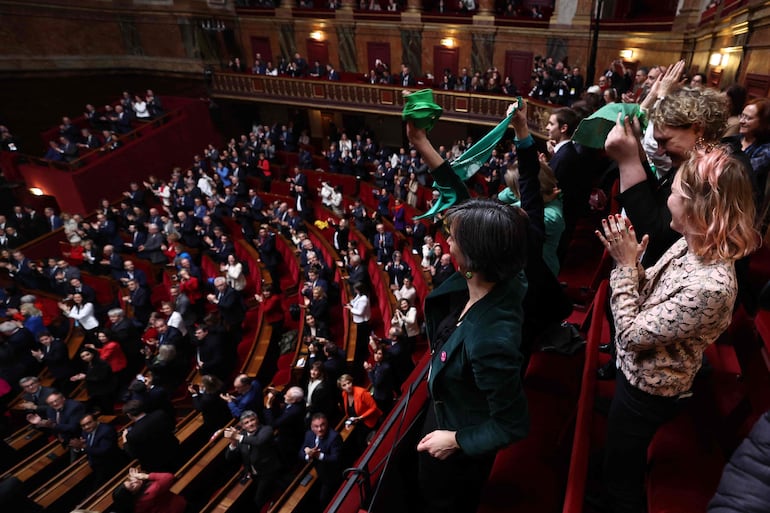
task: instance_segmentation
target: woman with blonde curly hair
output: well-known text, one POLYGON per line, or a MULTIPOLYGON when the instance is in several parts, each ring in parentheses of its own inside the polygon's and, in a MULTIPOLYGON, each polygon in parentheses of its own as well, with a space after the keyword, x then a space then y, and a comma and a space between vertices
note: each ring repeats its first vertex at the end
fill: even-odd
MULTIPOLYGON (((609 412, 603 478, 609 510, 619 513, 644 512, 644 475, 647 462, 647 448, 658 428, 678 415, 691 391, 695 376, 702 364, 704 350, 729 326, 738 289, 734 262, 752 253, 759 243, 759 235, 754 226, 755 211, 751 183, 744 165, 724 146, 715 146, 694 150, 689 159, 682 164, 673 180, 667 204, 671 219, 670 227, 681 236, 652 267, 644 269, 639 260, 650 238, 645 234, 638 244, 635 228, 622 216, 610 216, 596 234, 617 264, 611 275, 611 305, 616 331, 615 342, 618 370, 615 395, 609 412)), ((623 127, 619 121, 613 142, 635 142, 634 134, 619 134, 623 127)))
POLYGON ((650 242, 643 259, 644 266, 651 265, 681 236, 670 228, 671 216, 665 205, 678 169, 688 158, 697 145, 712 145, 718 143, 725 129, 729 112, 726 97, 717 91, 707 88, 695 88, 679 87, 679 79, 685 63, 681 61, 671 67, 657 80, 645 102, 650 103, 658 98, 654 105, 650 105, 650 121, 653 129, 648 128, 644 143, 648 143, 650 129, 654 138, 655 149, 646 148, 647 155, 639 154, 637 137, 642 133, 637 119, 622 123, 622 128, 633 144, 619 145, 612 132, 605 143, 608 156, 618 163, 620 174, 620 193, 617 198, 622 207, 639 232, 650 235, 650 242), (647 161, 657 162, 658 168, 651 174, 647 169, 647 161), (666 156, 670 162, 670 169, 663 169, 659 164, 666 156))

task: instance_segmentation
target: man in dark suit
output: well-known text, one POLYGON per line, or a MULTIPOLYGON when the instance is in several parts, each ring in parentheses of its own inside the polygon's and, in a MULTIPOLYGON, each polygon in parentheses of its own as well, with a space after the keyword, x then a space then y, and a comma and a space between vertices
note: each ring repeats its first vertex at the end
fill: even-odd
POLYGON ((549 139, 554 145, 554 153, 548 165, 553 171, 563 195, 563 206, 565 225, 565 229, 561 237, 557 252, 560 261, 563 261, 573 233, 578 220, 588 212, 588 202, 592 186, 592 178, 582 164, 580 155, 572 142, 571 138, 579 122, 578 115, 570 108, 564 107, 555 110, 550 116, 546 128, 549 139))
POLYGON ((243 322, 245 314, 245 307, 242 296, 236 291, 228 285, 224 277, 217 277, 214 281, 214 286, 217 292, 206 297, 210 303, 217 305, 221 320, 224 326, 234 338, 240 339, 241 325, 243 322))
POLYGON ((146 241, 142 245, 137 248, 137 256, 149 260, 153 263, 166 263, 166 257, 162 252, 161 247, 166 243, 158 225, 153 223, 149 223, 146 241))
POLYGON ((204 323, 195 327, 194 337, 191 339, 195 352, 195 361, 199 371, 200 375, 214 375, 224 381, 228 379, 235 366, 237 355, 228 354, 233 351, 227 351, 222 337, 216 332, 211 332, 204 323))
POLYGON ((302 388, 295 386, 289 388, 284 394, 271 390, 267 394, 266 407, 264 414, 266 424, 277 430, 276 444, 287 462, 291 461, 300 447, 305 431, 305 408, 304 393, 302 388))
POLYGON ((102 143, 97 136, 91 133, 90 129, 84 127, 81 131, 81 142, 77 143, 77 147, 78 147, 87 152, 88 151, 94 150, 100 147, 102 143))
POLYGON ((414 77, 411 73, 409 66, 402 64, 402 70, 399 77, 399 83, 404 87, 413 87, 416 85, 416 81, 414 77))
POLYGON ((340 81, 340 77, 339 72, 336 71, 331 64, 327 64, 327 74, 328 80, 333 81, 340 81))
POLYGON ((394 247, 394 241, 393 234, 385 231, 385 227, 382 223, 376 224, 376 232, 372 239, 373 246, 377 254, 377 263, 387 264, 391 259, 394 247))
POLYGON ((95 305, 97 299, 95 290, 91 287, 85 284, 78 278, 72 278, 69 283, 70 283, 69 291, 68 292, 68 296, 71 296, 75 294, 81 294, 85 303, 91 303, 95 305))
POLYGON ((152 306, 150 300, 150 293, 144 288, 139 286, 137 280, 130 280, 127 282, 128 290, 128 295, 122 297, 124 301, 132 305, 134 312, 134 318, 138 320, 141 324, 146 324, 152 311, 152 306))
POLYGON ((242 429, 231 427, 224 430, 223 437, 231 442, 225 452, 226 460, 242 463, 245 469, 242 481, 250 479, 255 481, 256 489, 254 500, 256 511, 261 511, 265 503, 276 490, 276 482, 282 471, 283 467, 273 435, 273 429, 269 426, 261 426, 257 415, 254 411, 246 410, 240 416, 240 422, 242 429))
POLYGON ((135 223, 128 224, 128 232, 131 240, 122 244, 122 251, 128 253, 136 253, 140 247, 144 245, 148 236, 139 225, 135 223))
POLYGON ((147 277, 143 270, 136 268, 134 262, 131 260, 125 260, 123 263, 123 271, 118 278, 122 285, 126 286, 130 280, 135 280, 141 288, 146 288, 148 285, 147 277))
POLYGON ((120 449, 118 445, 118 436, 114 427, 108 424, 102 423, 93 415, 89 413, 82 417, 79 422, 82 433, 80 438, 70 440, 70 446, 76 450, 85 453, 92 472, 90 482, 91 490, 99 487, 117 472, 126 462, 125 454, 120 449))
POLYGON ((322 413, 317 413, 311 418, 310 430, 306 432, 304 441, 299 452, 300 459, 307 462, 314 461, 319 480, 321 484, 318 497, 320 510, 324 510, 336 490, 341 479, 340 461, 342 449, 342 439, 335 430, 329 427, 327 417, 322 413))
POLYGON ((351 287, 356 283, 361 283, 368 287, 370 283, 369 273, 363 264, 360 255, 351 255, 349 258, 348 275, 347 280, 351 287))
POLYGON ((128 115, 124 110, 122 106, 119 105, 115 107, 113 116, 110 118, 112 125, 112 130, 118 134, 125 134, 131 131, 131 126, 130 119, 128 115))
POLYGON ((99 262, 101 271, 102 274, 111 276, 114 280, 120 280, 123 275, 124 269, 124 264, 123 260, 115 250, 115 246, 108 244, 103 247, 102 252, 102 257, 99 262))
POLYGON ((123 412, 134 422, 133 426, 124 430, 122 434, 123 444, 123 450, 132 458, 138 459, 143 470, 147 472, 174 472, 178 464, 179 450, 179 442, 174 435, 174 420, 161 410, 157 410, 145 414, 145 406, 141 401, 131 400, 124 405, 123 412))
POLYGON ((36 413, 31 413, 27 414, 26 418, 29 423, 37 427, 49 430, 63 445, 68 445, 71 438, 80 436, 80 430, 79 421, 86 412, 85 406, 81 403, 73 399, 67 399, 62 393, 57 391, 52 393, 46 398, 47 407, 45 418, 36 413))
POLYGON ((45 331, 38 334, 39 349, 32 350, 32 355, 47 368, 55 380, 53 384, 57 390, 69 393, 72 387, 72 382, 68 379, 75 374, 75 370, 70 359, 67 346, 60 340, 54 338, 49 332, 45 331))
POLYGON ((54 388, 42 386, 38 377, 34 376, 28 376, 21 379, 19 384, 23 392, 22 401, 20 405, 23 409, 29 412, 35 412, 44 417, 45 417, 48 406, 46 401, 47 397, 56 391, 54 388))
POLYGON ((124 310, 119 308, 115 308, 108 311, 107 315, 110 322, 110 330, 112 337, 120 346, 127 358, 127 372, 131 375, 136 374, 144 364, 144 358, 140 351, 142 345, 140 341, 140 328, 131 320, 126 318, 124 310))
POLYGON ((44 212, 48 225, 48 229, 51 231, 55 230, 59 228, 63 225, 61 218, 55 213, 54 209, 50 207, 45 207, 44 212))

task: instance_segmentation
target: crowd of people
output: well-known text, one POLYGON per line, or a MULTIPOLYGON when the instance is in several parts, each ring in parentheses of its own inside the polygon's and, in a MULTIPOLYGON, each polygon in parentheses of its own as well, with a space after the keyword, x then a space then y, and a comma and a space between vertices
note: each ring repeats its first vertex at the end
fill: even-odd
POLYGON ((49 141, 49 147, 43 158, 54 161, 72 162, 92 151, 110 152, 121 146, 120 137, 132 131, 134 121, 147 121, 162 116, 164 112, 161 99, 149 88, 144 95, 134 94, 124 91, 118 103, 114 105, 108 103, 99 110, 91 104, 86 104, 82 124, 76 125, 69 116, 63 116, 59 127, 57 139, 49 141))
MULTIPOLYGON (((605 144, 606 160, 571 139, 580 121, 603 102, 588 99, 560 66, 545 58, 541 77, 560 83, 545 96, 560 98, 548 121, 546 153, 538 155, 526 121, 526 106, 518 103, 511 112, 515 138, 500 144, 470 184, 462 184, 448 167, 473 141, 433 147, 423 131, 409 124, 409 145, 395 150, 379 146, 372 132, 334 133, 324 154, 331 173, 349 174, 374 183, 378 208, 369 212, 358 197, 344 203, 341 190, 325 183, 314 197, 303 172, 311 163, 308 133, 289 124, 262 125, 219 148, 211 145, 184 170, 175 168, 168 180, 151 177, 144 183, 132 183, 118 205, 103 201, 92 221, 47 210, 42 216, 26 206, 1 219, 4 266, 16 285, 4 291, 3 306, 8 321, 0 325, 0 374, 12 392, 23 391, 27 422, 56 436, 75 455, 85 451, 99 481, 116 471, 96 448, 95 436, 102 433, 110 454, 116 454, 118 436, 125 442, 121 454, 142 464, 115 492, 115 502, 134 509, 168 487, 167 475, 179 466, 172 397, 192 368, 201 373, 201 385, 186 387, 209 432, 230 440, 224 457, 244 465, 243 480, 255 480, 255 503, 261 508, 286 482, 287 472, 301 462, 316 461, 321 483, 318 505, 325 504, 340 481, 343 458, 335 422, 346 418, 359 451, 397 398, 413 366, 412 356, 425 325, 433 356, 430 381, 432 406, 419 443, 421 484, 427 511, 463 510, 477 499, 498 449, 527 435, 527 412, 519 376, 547 328, 560 324, 570 311, 557 277, 579 222, 588 216, 594 184, 609 190, 608 174, 619 178, 619 202, 626 215, 606 218, 596 235, 617 264, 611 275, 614 357, 600 376, 617 379, 618 389, 609 414, 603 500, 615 511, 641 511, 646 448, 658 428, 680 412, 703 360, 703 349, 725 330, 737 299, 753 312, 758 300, 755 287, 740 270, 768 228, 767 174, 770 167, 770 100, 747 100, 736 88, 725 94, 708 87, 701 77, 684 78, 684 63, 638 69, 635 78, 616 60, 602 77, 622 101, 638 101, 650 121, 645 131, 637 119, 618 119, 605 144), (253 299, 280 336, 284 321, 277 233, 295 245, 299 260, 306 357, 302 381, 282 392, 236 370, 247 305, 253 299), (346 272, 351 300, 344 305, 357 329, 357 353, 349 369, 333 335, 334 270, 308 237, 306 224, 315 218, 310 203, 318 201, 340 216, 331 220, 334 247, 346 272), (362 263, 368 257, 380 264, 398 301, 389 333, 373 334, 371 279, 362 263), (417 207, 419 186, 444 179, 460 204, 426 223, 406 219, 402 204, 417 207), (83 331, 85 342, 73 362, 62 347, 67 328, 44 317, 39 298, 20 294, 20 288, 47 290, 61 298, 57 307, 83 331), (61 226, 71 247, 67 254, 34 263, 18 249, 22 241, 61 226), (237 226, 272 276, 272 284, 254 297, 245 263, 238 260, 229 226, 237 226), (289 177, 292 198, 266 203, 259 189, 277 179, 278 151, 298 152, 300 164, 289 177), (118 304, 101 304, 80 270, 112 279, 122 287, 118 304), (119 398, 134 428, 119 433, 97 416, 111 412, 119 398), (428 299, 416 297, 412 273, 429 273, 435 291, 428 299), (152 300, 158 280, 157 265, 172 277, 159 302, 152 300), (365 255, 350 235, 351 226, 371 242, 374 254, 365 255), (468 478, 461 498, 445 484, 460 473, 468 478), (206 281, 199 255, 214 261, 219 274, 206 281), (44 366, 53 373, 55 389, 42 387, 37 376, 44 366), (401 254, 398 231, 408 240, 416 256, 401 254), (73 398, 79 382, 84 382, 86 403, 73 398), (448 250, 436 242, 439 228, 448 241, 448 250), (724 137, 732 116, 734 136, 724 137), (470 199, 469 187, 476 195, 500 200, 470 199), (232 419, 239 425, 221 430, 232 419)), ((171 497, 168 510, 180 507, 171 497)))

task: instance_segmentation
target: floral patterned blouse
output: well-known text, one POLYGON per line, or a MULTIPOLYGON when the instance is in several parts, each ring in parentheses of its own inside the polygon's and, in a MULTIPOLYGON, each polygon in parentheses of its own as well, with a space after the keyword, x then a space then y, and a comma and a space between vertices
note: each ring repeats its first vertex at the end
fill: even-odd
POLYGON ((708 263, 688 251, 687 243, 682 237, 647 271, 639 267, 617 267, 612 271, 610 281, 612 289, 611 305, 616 328, 617 365, 632 385, 647 393, 659 396, 674 397, 690 391, 695 375, 701 366, 703 351, 729 326, 737 293, 737 284, 733 262, 721 260, 708 263))

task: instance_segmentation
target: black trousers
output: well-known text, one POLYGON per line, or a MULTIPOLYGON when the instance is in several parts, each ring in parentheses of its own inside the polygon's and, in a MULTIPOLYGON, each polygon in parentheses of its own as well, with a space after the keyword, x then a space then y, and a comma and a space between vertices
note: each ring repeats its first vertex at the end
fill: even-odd
POLYGON ((613 513, 646 513, 644 482, 647 464, 647 453, 648 447, 658 429, 663 425, 677 416, 686 402, 677 398, 664 397, 651 395, 629 384, 622 371, 617 373, 615 394, 609 412, 603 474, 603 480, 606 504, 613 513))
MULTIPOLYGON (((424 452, 418 452, 418 477, 422 506, 421 511, 427 513, 473 513, 477 511, 482 489, 488 478, 495 460, 496 453, 472 458, 460 450, 445 460, 439 460, 424 452)), ((422 436, 437 429, 432 400, 429 404, 422 436)))

